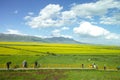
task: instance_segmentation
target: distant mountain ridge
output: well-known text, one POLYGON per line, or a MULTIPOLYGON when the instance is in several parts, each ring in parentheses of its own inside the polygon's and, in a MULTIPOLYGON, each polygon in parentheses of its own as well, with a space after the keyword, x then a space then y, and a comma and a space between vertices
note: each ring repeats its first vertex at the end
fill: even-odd
POLYGON ((0 33, 0 41, 13 41, 26 42, 40 42, 53 43, 62 43, 75 44, 80 44, 82 43, 74 40, 74 39, 62 37, 56 37, 46 38, 42 38, 34 36, 22 35, 10 34, 6 34, 0 33))

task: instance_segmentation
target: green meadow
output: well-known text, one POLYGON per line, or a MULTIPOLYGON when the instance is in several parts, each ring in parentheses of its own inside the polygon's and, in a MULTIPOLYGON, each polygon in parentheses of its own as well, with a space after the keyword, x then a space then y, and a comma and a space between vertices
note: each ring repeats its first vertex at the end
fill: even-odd
POLYGON ((38 68, 72 68, 68 70, 68 69, 62 70, 64 69, 56 70, 57 69, 49 70, 50 69, 44 70, 20 70, 16 71, 12 70, 8 71, 1 70, 0 73, 0 80, 5 80, 8 78, 11 80, 55 80, 120 80, 120 72, 115 68, 118 66, 120 66, 120 46, 109 46, 101 45, 81 44, 64 44, 46 43, 26 42, 0 42, 0 68, 6 68, 6 62, 11 61, 12 63, 10 67, 12 69, 14 69, 16 65, 17 67, 18 68, 22 68, 22 63, 25 59, 28 63, 28 68, 33 68, 34 66, 34 62, 37 61, 38 61, 39 65, 38 68), (92 70, 92 67, 89 65, 92 65, 94 63, 98 66, 98 70, 92 70), (82 68, 81 64, 84 64, 84 68, 89 69, 87 70, 81 69, 82 68), (107 67, 107 71, 104 71, 103 68, 105 66, 107 67), (80 68, 80 70, 79 69, 73 70, 71 69, 73 68, 80 68), (114 71, 108 71, 112 69, 114 71), (31 74, 35 73, 34 74, 34 75, 31 74), (6 75, 6 76, 3 75, 7 74, 6 75), (11 78, 9 77, 12 76, 11 78))
POLYGON ((29 70, 13 71, 0 71, 0 79, 3 80, 9 80, 7 79, 12 80, 120 80, 120 72, 116 71, 105 71, 89 70, 76 70, 78 69, 74 70, 66 70, 68 69, 62 70, 63 69, 59 70, 53 69, 55 70, 29 70))

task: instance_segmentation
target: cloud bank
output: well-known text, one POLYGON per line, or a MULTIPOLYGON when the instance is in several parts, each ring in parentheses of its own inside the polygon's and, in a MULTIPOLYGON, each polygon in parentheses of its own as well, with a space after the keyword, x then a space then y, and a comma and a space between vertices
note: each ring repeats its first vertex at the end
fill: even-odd
MULTIPOLYGON (((35 17, 29 16, 31 15, 25 16, 25 18, 27 21, 27 25, 28 25, 33 28, 37 28, 54 27, 58 27, 66 25, 67 23, 71 24, 69 23, 74 23, 81 20, 82 17, 82 19, 85 18, 90 19, 96 17, 94 16, 99 16, 100 20, 100 23, 103 24, 119 24, 120 22, 118 21, 120 18, 119 14, 117 13, 119 13, 120 7, 120 1, 116 0, 99 0, 99 1, 92 3, 94 2, 81 4, 76 4, 71 7, 70 10, 63 10, 63 7, 58 4, 50 4, 45 7, 41 10, 40 10, 39 14, 35 17), (107 16, 108 13, 113 13, 111 16, 107 16), (116 9, 116 11, 119 11, 117 12, 113 12, 115 11, 111 9, 116 9), (119 15, 113 14, 115 13, 116 13, 119 15)), ((29 13, 31 12, 28 13, 33 15, 33 13, 29 13)))
POLYGON ((22 35, 26 35, 28 34, 24 34, 17 30, 11 29, 7 29, 7 31, 3 33, 6 34, 11 34, 22 35))
POLYGON ((109 31, 101 27, 94 25, 90 24, 92 23, 86 22, 82 22, 79 27, 75 27, 73 31, 74 31, 74 33, 81 35, 79 36, 90 37, 97 37, 95 38, 99 37, 107 39, 119 39, 120 37, 120 36, 114 33, 112 33, 109 31))
POLYGON ((68 36, 70 35, 60 34, 65 30, 70 30, 74 32, 74 35, 78 34, 78 35, 82 37, 94 38, 98 39, 97 38, 109 40, 118 40, 120 39, 120 35, 116 33, 114 33, 106 29, 99 25, 101 25, 101 24, 106 26, 113 25, 120 25, 120 12, 119 14, 120 8, 120 1, 118 0, 97 0, 99 1, 89 3, 77 4, 72 5, 69 9, 70 10, 65 10, 63 6, 61 6, 58 4, 50 4, 46 6, 42 9, 39 11, 38 15, 32 16, 34 15, 32 13, 28 13, 30 14, 26 16, 23 18, 26 20, 26 24, 32 28, 58 28, 60 29, 55 29, 51 31, 53 37, 54 36, 59 36, 57 37, 64 36, 69 37, 73 36, 74 37, 73 35, 68 36), (74 26, 70 26, 74 24, 75 26, 74 26), (94 23, 95 23, 95 25, 91 24, 94 23), (78 26, 76 27, 76 24, 78 26), (64 27, 65 26, 67 27, 64 27), (71 30, 72 29, 74 30, 71 30))

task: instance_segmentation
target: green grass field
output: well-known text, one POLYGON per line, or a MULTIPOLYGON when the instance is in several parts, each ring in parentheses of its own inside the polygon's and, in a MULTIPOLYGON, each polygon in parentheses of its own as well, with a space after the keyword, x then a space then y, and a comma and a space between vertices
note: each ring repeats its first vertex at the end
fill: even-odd
POLYGON ((104 71, 88 70, 76 70, 78 69, 74 70, 64 70, 60 69, 62 70, 31 70, 21 71, 23 70, 19 71, 0 71, 0 80, 9 80, 7 79, 12 80, 120 80, 120 72, 116 71, 104 71))
POLYGON ((120 46, 107 46, 99 45, 81 44, 63 44, 45 43, 26 42, 0 42, 0 68, 6 68, 6 62, 11 61, 12 63, 10 67, 10 68, 14 68, 17 64, 20 69, 22 67, 22 63, 24 59, 25 60, 28 62, 28 66, 29 68, 33 68, 35 60, 36 62, 37 60, 40 65, 39 68, 81 68, 81 64, 84 64, 85 69, 86 68, 93 69, 89 66, 94 63, 98 66, 98 68, 99 70, 89 70, 88 71, 84 70, 81 71, 81 70, 39 70, 38 73, 40 72, 39 76, 37 73, 37 71, 3 71, 0 72, 0 80, 5 80, 9 77, 12 76, 12 77, 8 79, 13 80, 36 80, 120 80, 120 72, 115 70, 117 66, 120 66, 120 46), (116 71, 99 71, 100 70, 104 68, 103 67, 105 64, 107 67, 107 69, 112 69, 116 71), (30 75, 32 74, 35 73, 35 75, 31 76, 30 75), (6 75, 8 76, 1 76, 3 75, 7 74, 6 75), (55 77, 59 77, 59 79, 58 78, 56 79, 55 77), (44 73, 42 75, 41 71, 44 73), (45 75, 44 72, 44 71, 46 71, 45 75), (24 76, 28 74, 28 76, 24 76), (51 77, 53 76, 54 74, 54 77, 51 77), (21 75, 23 76, 18 76, 21 75), (16 76, 17 74, 17 78, 16 76))

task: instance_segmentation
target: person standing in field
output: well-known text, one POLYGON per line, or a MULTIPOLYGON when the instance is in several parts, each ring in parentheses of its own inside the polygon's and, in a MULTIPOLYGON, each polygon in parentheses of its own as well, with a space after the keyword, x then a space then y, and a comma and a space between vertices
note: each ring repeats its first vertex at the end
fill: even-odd
POLYGON ((98 70, 98 65, 96 65, 96 69, 98 70))
POLYGON ((23 68, 27 68, 27 63, 25 59, 23 62, 23 68))
POLYGON ((7 69, 8 70, 9 70, 11 62, 12 61, 6 63, 7 69))
POLYGON ((36 60, 34 63, 34 68, 37 68, 38 64, 38 62, 36 60))
POLYGON ((96 64, 94 62, 93 67, 94 65, 94 69, 96 69, 96 64))
POLYGON ((82 64, 82 68, 84 68, 84 64, 82 64))
POLYGON ((104 65, 104 70, 106 70, 106 65, 104 65))
POLYGON ((96 64, 94 62, 92 65, 92 68, 96 69, 96 64))

